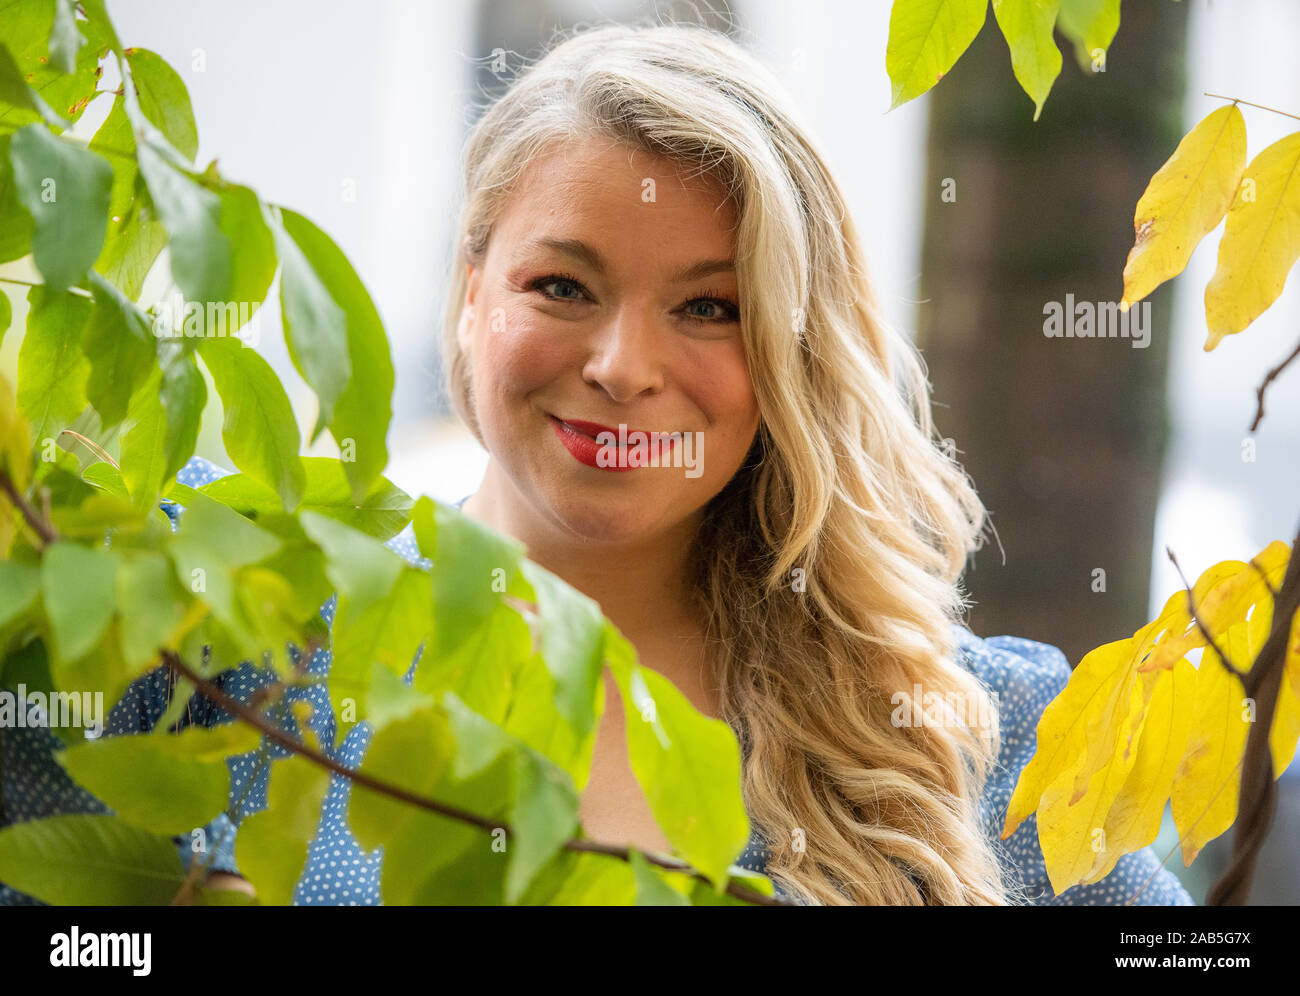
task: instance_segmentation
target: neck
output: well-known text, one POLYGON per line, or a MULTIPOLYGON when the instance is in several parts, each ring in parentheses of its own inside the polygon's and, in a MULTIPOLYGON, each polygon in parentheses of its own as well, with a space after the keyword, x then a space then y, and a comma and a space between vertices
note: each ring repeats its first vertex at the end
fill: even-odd
POLYGON ((626 542, 598 542, 574 534, 532 506, 492 460, 481 487, 463 504, 463 513, 524 543, 528 557, 592 599, 644 657, 652 649, 666 649, 685 637, 697 636, 703 626, 689 600, 691 549, 700 514, 672 526, 665 532, 626 542))

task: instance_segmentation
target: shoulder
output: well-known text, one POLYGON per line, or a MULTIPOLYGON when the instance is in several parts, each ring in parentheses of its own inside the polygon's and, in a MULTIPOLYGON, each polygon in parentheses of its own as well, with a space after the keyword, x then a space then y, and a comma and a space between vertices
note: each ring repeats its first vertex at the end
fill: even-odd
POLYGON ((985 833, 1000 854, 1023 901, 1036 905, 1121 905, 1136 896, 1137 905, 1195 905, 1175 875, 1164 867, 1149 846, 1123 856, 1109 875, 1095 883, 1073 887, 1058 895, 1051 888, 1039 840, 1036 814, 1030 816, 1005 842, 1000 837, 1013 789, 1037 748, 1037 727, 1048 704, 1065 688, 1072 671, 1064 652, 1052 645, 1016 636, 979 637, 963 626, 955 625, 960 660, 994 696, 998 714, 999 747, 997 760, 979 800, 979 813, 985 833))

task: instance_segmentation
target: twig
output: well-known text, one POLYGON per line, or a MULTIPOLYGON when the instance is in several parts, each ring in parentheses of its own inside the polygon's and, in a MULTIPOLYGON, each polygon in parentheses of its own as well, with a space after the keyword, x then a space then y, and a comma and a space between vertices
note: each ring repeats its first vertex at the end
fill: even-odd
POLYGON ((1264 416, 1264 394, 1269 385, 1284 369, 1300 355, 1300 342, 1288 357, 1268 372, 1256 391, 1257 401, 1257 407, 1255 416, 1249 428, 1249 432, 1254 432, 1264 416))
POLYGON ((1236 667, 1218 645, 1215 639, 1202 622, 1193 603, 1192 589, 1181 569, 1172 550, 1167 545, 1166 552, 1179 574, 1187 593, 1188 610, 1202 635, 1228 671, 1235 676, 1245 684, 1247 677, 1247 673, 1240 670, 1236 667))
MULTIPOLYGON (((207 697, 224 709, 258 729, 266 736, 286 749, 375 792, 451 819, 475 826, 490 834, 500 830, 510 837, 515 835, 509 826, 413 793, 345 766, 284 732, 195 672, 173 651, 166 650, 161 653, 164 663, 186 677, 207 697)), ((630 861, 630 848, 600 843, 587 839, 571 839, 561 846, 565 850, 598 854, 630 861)), ((734 897, 757 905, 784 906, 793 905, 787 901, 764 895, 735 882, 728 882, 725 892, 734 897)), ((694 879, 710 884, 706 877, 686 863, 654 854, 642 852, 647 862, 670 871, 688 874, 694 879)))
POLYGON ((1218 99, 1229 100, 1236 104, 1238 103, 1243 104, 1295 119, 1300 121, 1300 115, 1294 114, 1271 107, 1242 99, 1229 96, 1203 92, 1204 96, 1218 99))
POLYGON ((57 542, 60 536, 50 521, 41 516, 37 511, 20 493, 7 472, 0 470, 0 491, 3 491, 10 501, 22 514, 25 521, 46 545, 57 542))
MULTIPOLYGON (((30 287, 43 287, 48 285, 41 282, 36 282, 10 277, 0 277, 0 282, 30 287)), ((71 286, 65 289, 71 293, 93 300, 93 295, 88 291, 76 286, 71 286)))

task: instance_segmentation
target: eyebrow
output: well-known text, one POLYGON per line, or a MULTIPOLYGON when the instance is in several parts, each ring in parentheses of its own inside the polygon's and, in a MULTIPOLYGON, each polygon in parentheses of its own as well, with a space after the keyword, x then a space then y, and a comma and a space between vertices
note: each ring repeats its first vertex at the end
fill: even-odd
MULTIPOLYGON (((603 276, 607 271, 606 262, 598 250, 580 239, 547 237, 535 237, 523 243, 518 251, 522 254, 537 249, 551 249, 579 259, 603 276)), ((683 283, 702 278, 720 272, 735 271, 734 259, 712 259, 699 261, 681 268, 672 275, 673 282, 683 283)))

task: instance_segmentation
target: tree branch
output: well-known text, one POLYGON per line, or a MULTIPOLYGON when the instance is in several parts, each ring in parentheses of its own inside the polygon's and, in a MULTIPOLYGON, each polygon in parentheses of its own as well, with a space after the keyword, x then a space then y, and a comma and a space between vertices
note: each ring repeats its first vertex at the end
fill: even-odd
POLYGON ((22 514, 29 527, 39 536, 43 544, 47 545, 58 541, 59 535, 54 526, 35 509, 22 495, 7 472, 0 470, 0 488, 10 501, 22 514))
POLYGON ((1244 682, 1246 694, 1255 701, 1256 710, 1245 747, 1231 862, 1216 881, 1206 898, 1206 905, 1243 905, 1248 897, 1259 851, 1271 827, 1276 808, 1276 787, 1272 765, 1270 735, 1284 672, 1293 622, 1300 609, 1300 537, 1299 533, 1293 542, 1286 572, 1273 607, 1271 631, 1244 682))
MULTIPOLYGON (((284 732, 242 703, 230 696, 186 665, 174 651, 164 650, 161 655, 165 664, 190 680, 200 692, 231 714, 257 728, 272 741, 322 767, 375 792, 451 819, 475 826, 490 834, 501 829, 509 838, 515 833, 509 826, 419 795, 347 767, 284 732)), ((562 846, 565 850, 598 854, 626 861, 630 861, 630 848, 606 844, 587 839, 571 839, 562 846)), ((735 882, 728 882, 725 891, 731 896, 757 905, 774 906, 793 905, 787 901, 764 895, 735 882)), ((710 884, 707 878, 687 863, 642 851, 647 862, 669 871, 685 873, 697 880, 710 884)))
POLYGON ((1257 403, 1256 413, 1249 428, 1249 432, 1254 432, 1264 417, 1264 398, 1265 392, 1271 382, 1292 362, 1300 355, 1300 342, 1288 357, 1275 367, 1269 370, 1264 379, 1256 389, 1257 403))
POLYGON ((1192 590, 1171 548, 1167 546, 1166 551, 1169 558, 1173 563, 1182 581, 1187 594, 1188 609, 1201 634, 1227 670, 1245 684, 1248 674, 1238 669, 1218 645, 1216 640, 1205 626, 1197 613, 1193 600, 1192 590))

